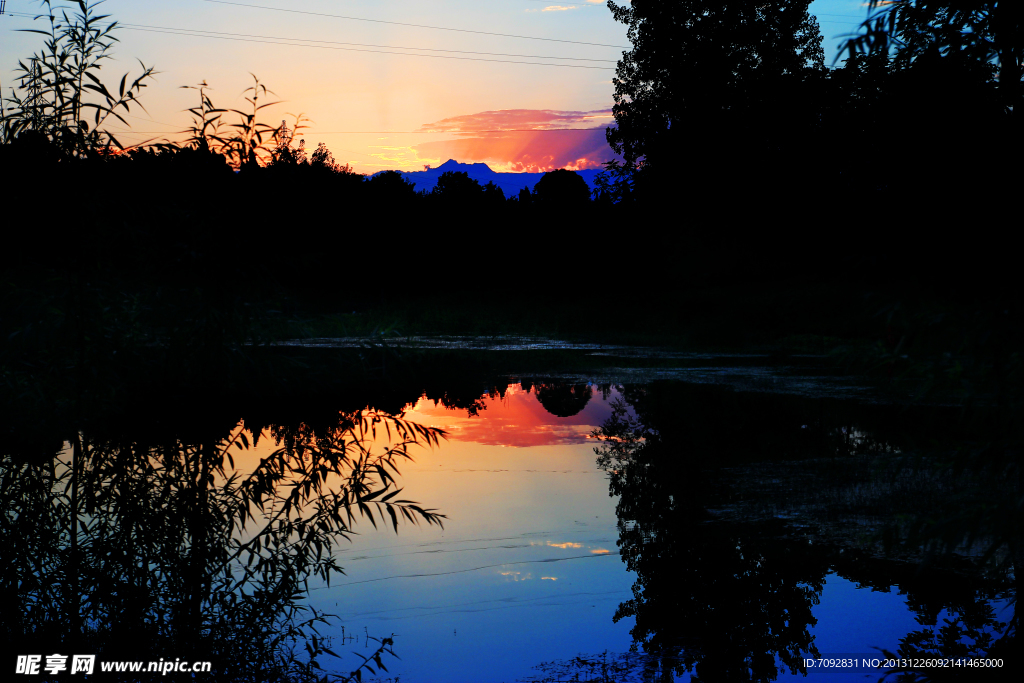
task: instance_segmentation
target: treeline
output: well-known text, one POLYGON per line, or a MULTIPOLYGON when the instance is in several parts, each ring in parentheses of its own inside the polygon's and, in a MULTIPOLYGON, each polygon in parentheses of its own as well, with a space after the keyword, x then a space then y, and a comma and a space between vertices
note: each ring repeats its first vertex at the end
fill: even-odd
MULTIPOLYGON (((840 160, 825 169, 811 164, 803 173, 767 169, 748 184, 727 183, 718 191, 685 173, 656 181, 664 192, 651 199, 652 183, 612 168, 593 195, 579 174, 563 170, 547 173, 537 185, 508 198, 493 184, 482 185, 463 173, 445 173, 431 192, 419 192, 395 170, 366 177, 333 163, 327 151, 308 162, 278 157, 266 165, 243 164, 236 171, 225 156, 197 146, 66 157, 46 138, 26 132, 0 148, 0 164, 16 182, 7 188, 4 271, 118 274, 155 282, 221 282, 266 289, 315 290, 335 295, 423 287, 470 290, 515 282, 524 287, 572 288, 583 267, 618 270, 637 286, 671 283, 714 283, 813 278, 887 280, 939 274, 945 266, 975 266, 977 259, 1002 262, 1009 254, 967 241, 953 251, 937 234, 958 219, 969 220, 979 234, 998 218, 995 210, 1011 193, 971 191, 977 184, 994 183, 995 172, 971 174, 974 163, 964 166, 964 185, 930 201, 906 189, 914 179, 850 171, 840 160)), ((934 163, 921 168, 921 175, 949 174, 955 181, 957 170, 934 163)), ((981 156, 995 153, 991 147, 957 147, 957 154, 981 156)), ((849 79, 856 85, 864 74, 840 69, 829 80, 849 79)))
MULTIPOLYGON (((103 126, 135 105, 153 69, 114 88, 101 84, 99 67, 113 43, 82 28, 102 22, 90 4, 51 23, 50 48, 31 59, 4 114, 0 164, 13 179, 4 216, 8 271, 119 274, 152 282, 212 282, 341 296, 370 291, 407 292, 409 283, 466 293, 510 281, 537 291, 573 290, 585 267, 621 273, 639 288, 789 280, 846 282, 943 281, 950 269, 998 274, 1009 268, 1010 252, 992 248, 986 230, 1016 213, 1020 142, 1009 64, 1021 52, 991 52, 1011 30, 984 23, 955 25, 953 8, 934 15, 924 27, 899 22, 868 31, 840 69, 825 69, 821 34, 805 0, 760 0, 724 5, 703 0, 639 1, 611 10, 628 28, 633 47, 618 64, 611 145, 624 161, 609 164, 592 194, 580 176, 561 169, 511 197, 459 173, 445 173, 431 192, 420 193, 396 171, 365 177, 337 163, 323 144, 309 156, 293 143, 302 122, 289 133, 259 121, 269 91, 257 80, 246 94, 251 112, 216 108, 201 83, 190 136, 184 143, 121 151, 103 126), (74 62, 77 35, 86 36, 89 59, 74 62), (926 28, 934 38, 910 40, 912 31, 926 28)), ((896 17, 917 6, 957 4, 914 1, 885 4, 896 17)), ((1000 3, 980 3, 979 17, 1000 3)))
POLYGON ((367 177, 333 163, 328 154, 299 162, 290 154, 277 154, 268 165, 246 164, 234 170, 225 156, 201 147, 134 149, 124 153, 63 157, 55 144, 40 136, 26 133, 0 148, 0 165, 26 181, 6 209, 6 248, 14 257, 4 268, 123 273, 132 277, 234 281, 286 287, 327 286, 345 290, 405 287, 408 279, 431 273, 428 282, 459 281, 467 273, 523 248, 563 255, 571 242, 579 254, 594 249, 578 226, 593 225, 600 216, 584 179, 569 170, 549 173, 534 187, 507 199, 491 182, 483 186, 463 173, 444 173, 432 192, 419 192, 395 170, 367 177))
POLYGON ((890 234, 906 231, 913 225, 988 222, 1013 209, 1014 187, 1019 184, 1021 63, 1024 52, 1022 13, 1015 3, 948 0, 871 1, 868 21, 844 43, 840 68, 826 67, 820 30, 806 0, 753 0, 727 4, 706 0, 639 0, 621 6, 608 2, 616 20, 626 25, 632 46, 619 61, 614 86, 616 128, 609 130, 608 141, 624 160, 618 176, 637 201, 667 203, 691 214, 709 214, 716 205, 728 216, 755 203, 760 216, 804 225, 815 217, 829 227, 885 227, 890 234))
MULTIPOLYGON (((365 177, 335 162, 325 146, 307 156, 283 130, 259 122, 267 91, 257 80, 246 94, 253 108, 228 127, 201 84, 190 138, 182 144, 120 151, 102 124, 133 107, 152 69, 116 87, 75 85, 97 79, 106 45, 81 28, 97 20, 90 5, 52 25, 51 51, 39 53, 4 112, 0 164, 6 175, 0 284, 3 367, 25 369, 28 356, 37 364, 18 391, 40 384, 38 368, 128 368, 127 356, 161 354, 165 377, 229 377, 247 361, 246 343, 295 333, 268 323, 308 310, 339 312, 405 306, 500 316, 543 308, 560 329, 602 326, 679 335, 706 326, 734 339, 754 331, 848 337, 881 326, 878 301, 957 302, 970 312, 978 300, 996 312, 1018 310, 1013 279, 1019 258, 996 233, 1018 214, 1019 135, 1004 83, 986 57, 948 50, 908 57, 877 50, 856 53, 839 69, 825 70, 817 25, 808 19, 806 0, 766 0, 733 4, 637 0, 615 16, 629 26, 633 47, 620 64, 611 142, 626 163, 610 164, 593 195, 578 174, 560 169, 512 198, 461 173, 444 174, 432 192, 419 192, 396 171, 365 177), (76 35, 93 41, 88 61, 74 62, 76 35)), ((889 347, 904 354, 898 335, 889 347)))

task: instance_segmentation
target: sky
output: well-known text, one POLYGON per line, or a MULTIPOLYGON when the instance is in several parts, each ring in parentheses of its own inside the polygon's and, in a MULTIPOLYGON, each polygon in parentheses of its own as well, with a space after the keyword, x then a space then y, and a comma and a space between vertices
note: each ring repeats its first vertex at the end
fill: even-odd
MULTIPOLYGON (((107 0, 97 8, 120 23, 119 40, 103 70, 103 81, 115 88, 124 73, 139 74, 141 62, 158 70, 140 100, 145 109, 132 108, 129 129, 119 123, 109 126, 125 146, 159 139, 178 140, 191 121, 187 110, 198 103, 198 91, 184 87, 206 82, 214 105, 228 109, 245 108, 244 92, 256 76, 282 103, 263 110, 262 120, 276 126, 284 119, 292 127, 300 115, 309 127, 298 132, 309 151, 323 141, 337 160, 364 174, 389 169, 412 171, 453 158, 463 163, 484 162, 497 171, 545 171, 557 168, 596 168, 613 156, 603 132, 612 121, 614 63, 629 46, 624 25, 615 22, 603 0, 555 3, 542 0, 107 0)), ((25 15, 41 11, 38 0, 7 0, 0 22, 0 76, 5 97, 9 96, 19 62, 42 48, 42 37, 17 30, 42 26, 25 15)), ((854 30, 866 13, 863 0, 815 0, 810 8, 822 27, 827 63, 834 59, 841 35, 854 30)))

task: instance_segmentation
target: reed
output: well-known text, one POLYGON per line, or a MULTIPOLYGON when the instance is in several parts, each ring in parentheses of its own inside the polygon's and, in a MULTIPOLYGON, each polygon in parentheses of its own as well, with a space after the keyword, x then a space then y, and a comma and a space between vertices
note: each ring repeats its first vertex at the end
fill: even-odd
POLYGON ((107 15, 96 13, 97 4, 79 0, 70 7, 62 7, 50 0, 41 0, 42 12, 34 19, 48 22, 48 29, 22 29, 44 37, 44 48, 18 65, 17 88, 13 89, 3 112, 0 141, 6 143, 26 134, 41 136, 57 146, 67 159, 122 149, 122 145, 110 131, 102 128, 111 117, 128 126, 124 116, 136 105, 144 111, 138 97, 156 71, 140 62, 142 73, 130 81, 130 73, 124 74, 116 88, 109 88, 98 76, 116 41, 117 23, 107 15))

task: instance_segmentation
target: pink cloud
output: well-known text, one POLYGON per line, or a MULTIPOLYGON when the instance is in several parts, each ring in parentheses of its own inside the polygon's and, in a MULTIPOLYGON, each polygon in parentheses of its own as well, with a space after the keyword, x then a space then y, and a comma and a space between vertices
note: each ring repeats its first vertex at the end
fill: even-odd
POLYGON ((551 130, 572 127, 592 128, 602 124, 607 125, 613 121, 612 110, 582 111, 533 110, 527 109, 514 109, 483 112, 447 118, 437 122, 423 125, 420 129, 426 132, 442 131, 467 134, 477 132, 521 130, 551 130))
POLYGON ((421 158, 456 159, 463 162, 488 162, 495 170, 517 172, 544 172, 560 168, 575 170, 597 168, 615 156, 605 139, 605 127, 614 122, 610 110, 592 112, 518 109, 485 112, 448 118, 422 127, 423 131, 443 131, 462 136, 457 139, 422 143, 413 147, 421 158))

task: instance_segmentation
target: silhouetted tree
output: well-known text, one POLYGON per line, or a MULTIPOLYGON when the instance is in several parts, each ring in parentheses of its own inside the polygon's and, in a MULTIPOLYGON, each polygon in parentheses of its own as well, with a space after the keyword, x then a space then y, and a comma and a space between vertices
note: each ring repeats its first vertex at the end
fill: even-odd
MULTIPOLYGON (((817 21, 806 11, 811 0, 750 0, 726 3, 709 0, 636 0, 629 5, 608 4, 616 20, 627 25, 632 49, 624 53, 613 79, 616 127, 608 129, 607 138, 614 151, 624 157, 627 167, 642 165, 646 174, 721 159, 723 166, 732 169, 743 164, 743 159, 731 158, 738 154, 756 158, 764 153, 756 148, 764 138, 779 139, 781 132, 810 127, 815 123, 794 119, 801 82, 822 71, 824 55, 817 21)), ((693 169, 698 178, 708 176, 707 169, 693 169)))
POLYGON ((489 181, 483 188, 483 199, 486 204, 492 207, 499 208, 504 204, 505 198, 503 190, 491 181, 489 181))
POLYGON ((325 168, 333 171, 338 169, 338 165, 329 149, 326 147, 325 143, 321 142, 313 153, 310 160, 311 166, 316 167, 325 168))
POLYGON ((280 146, 275 149, 271 160, 268 166, 296 166, 307 165, 309 162, 304 146, 305 140, 300 140, 298 147, 280 146))
POLYGON ((483 193, 483 187, 474 179, 470 178, 466 172, 445 171, 438 179, 432 195, 447 201, 478 201, 483 193))
POLYGON ((596 188, 594 192, 595 200, 603 204, 615 204, 632 200, 633 184, 633 175, 629 166, 613 159, 605 164, 605 169, 595 176, 595 182, 596 188))
POLYGON ((868 7, 871 14, 861 27, 860 33, 847 41, 843 47, 852 56, 860 51, 888 54, 891 50, 900 69, 919 61, 943 61, 956 72, 972 71, 979 74, 998 72, 998 78, 988 79, 1000 89, 1002 105, 1014 110, 1021 98, 1022 62, 1024 58, 1024 8, 1018 1, 996 0, 869 0, 868 7))
POLYGON ((564 169, 559 169, 544 174, 535 186, 533 195, 535 200, 547 205, 569 206, 582 204, 588 202, 590 198, 590 190, 585 180, 577 172, 564 169))
POLYGON ((415 184, 407 179, 398 171, 390 170, 373 175, 367 179, 367 186, 376 201, 383 201, 407 202, 416 198, 415 184))

